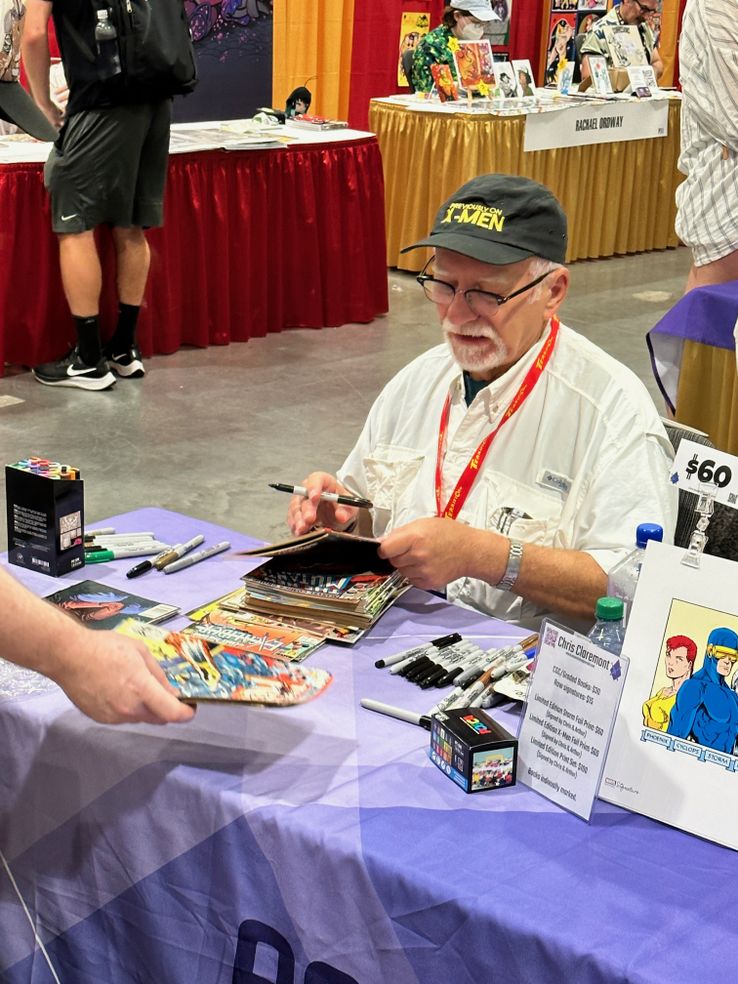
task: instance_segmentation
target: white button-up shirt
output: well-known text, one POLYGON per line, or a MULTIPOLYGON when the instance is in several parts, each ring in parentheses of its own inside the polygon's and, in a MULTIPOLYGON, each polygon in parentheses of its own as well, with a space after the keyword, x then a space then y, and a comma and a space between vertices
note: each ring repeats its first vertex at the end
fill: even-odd
MULTIPOLYGON (((669 481, 673 451, 648 392, 632 372, 582 336, 562 324, 550 362, 525 401, 499 432, 456 520, 537 545, 585 551, 607 572, 634 547, 636 526, 645 521, 662 524, 667 542, 673 538, 678 494, 669 481)), ((435 515, 435 467, 441 411, 449 391, 452 398, 443 473, 443 508, 479 443, 498 423, 544 343, 542 337, 516 365, 477 394, 470 407, 465 405, 462 373, 444 343, 416 358, 390 381, 375 402, 358 441, 338 474, 345 487, 373 502, 373 531, 377 537, 416 519, 435 515)), ((447 598, 504 619, 535 625, 545 612, 511 592, 503 592, 482 581, 464 577, 447 586, 447 598)))

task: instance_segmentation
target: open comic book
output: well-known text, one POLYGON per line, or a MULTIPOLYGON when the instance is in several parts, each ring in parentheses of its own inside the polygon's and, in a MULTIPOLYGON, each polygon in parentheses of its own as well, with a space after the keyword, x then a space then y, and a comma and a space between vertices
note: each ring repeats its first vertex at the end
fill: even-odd
POLYGON ((119 624, 116 631, 143 642, 163 669, 169 681, 178 691, 181 699, 191 701, 223 701, 274 706, 289 706, 307 701, 323 692, 332 680, 332 675, 327 671, 315 668, 303 669, 273 656, 251 652, 233 644, 213 642, 195 634, 168 630, 162 627, 142 624, 132 619, 119 624))

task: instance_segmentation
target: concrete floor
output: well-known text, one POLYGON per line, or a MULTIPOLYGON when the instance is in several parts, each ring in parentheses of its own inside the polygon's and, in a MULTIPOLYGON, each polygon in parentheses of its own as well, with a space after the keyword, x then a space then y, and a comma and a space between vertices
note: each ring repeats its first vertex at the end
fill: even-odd
MULTIPOLYGON (((0 382, 0 446, 5 464, 33 453, 79 466, 84 477, 87 526, 104 517, 149 504, 172 509, 269 540, 282 537, 288 497, 267 488, 269 481, 297 482, 315 467, 335 471, 352 445, 378 390, 399 368, 441 339, 433 311, 411 274, 391 272, 389 314, 368 325, 348 325, 337 329, 295 330, 225 347, 190 349, 148 360, 145 380, 120 380, 110 391, 95 393, 42 386, 26 371, 10 368, 0 382)), ((643 380, 661 410, 662 404, 651 373, 644 335, 681 296, 690 262, 689 250, 681 249, 573 264, 571 289, 562 311, 562 321, 582 332, 628 366, 643 380)), ((7 545, 5 524, 0 522, 3 550, 7 545)))

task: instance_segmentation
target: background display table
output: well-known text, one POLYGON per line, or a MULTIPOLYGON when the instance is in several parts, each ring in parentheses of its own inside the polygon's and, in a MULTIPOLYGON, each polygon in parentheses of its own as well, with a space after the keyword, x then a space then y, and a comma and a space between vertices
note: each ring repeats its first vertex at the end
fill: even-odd
POLYGON ((675 191, 682 178, 676 168, 679 146, 680 101, 669 100, 668 134, 664 137, 524 153, 523 147, 526 116, 501 116, 412 110, 400 104, 373 99, 370 108, 370 127, 377 135, 381 147, 385 178, 388 265, 411 271, 420 270, 429 254, 421 249, 401 257, 399 250, 427 236, 439 205, 468 179, 488 171, 524 175, 547 185, 558 198, 568 216, 569 232, 568 261, 678 246, 679 241, 674 230, 675 191))
POLYGON ((738 327, 738 280, 728 283, 695 288, 689 292, 652 328, 647 337, 655 378, 672 412, 676 409, 676 420, 705 432, 717 447, 738 455, 738 375, 736 371, 736 331, 738 327))
MULTIPOLYGON (((426 692, 373 667, 379 657, 455 630, 489 648, 521 635, 519 630, 412 590, 355 649, 326 646, 309 661, 334 672, 334 682, 319 699, 294 709, 200 707, 193 723, 177 727, 103 727, 83 717, 50 682, 27 683, 24 693, 0 698, 0 848, 58 976, 52 977, 0 858, 0 977, 4 984, 235 984, 260 981, 382 984, 469 984, 530 981, 536 984, 695 984, 734 980, 738 971, 738 929, 730 914, 736 898, 737 854, 602 802, 588 825, 523 787, 466 795, 428 760, 425 731, 359 708, 361 696, 425 711, 440 692, 426 692), (279 977, 268 959, 268 941, 282 953, 279 977)), ((90 566, 84 575, 188 608, 232 589, 252 561, 226 554, 172 576, 151 574, 129 583, 122 576, 130 561, 90 566)), ((119 530, 148 529, 173 543, 201 531, 213 543, 229 531, 162 510, 143 509, 111 521, 119 530)), ((57 589, 60 581, 11 568, 41 595, 57 589)), ((498 719, 515 729, 517 716, 495 710, 498 719)), ((249 542, 244 536, 229 534, 236 550, 249 542)), ((14 687, 4 672, 4 691, 14 687)))
MULTIPOLYGON (((376 138, 370 134, 344 130, 338 140, 335 134, 311 134, 277 149, 180 153, 170 157, 164 227, 150 232, 152 265, 138 337, 144 355, 171 353, 183 345, 227 344, 291 327, 324 327, 371 320, 388 310, 382 166, 376 138)), ((41 176, 49 145, 34 145, 37 161, 0 160, 0 310, 0 363, 32 365, 61 356, 73 341, 71 321, 62 291, 56 239, 51 232, 48 200, 41 176)), ((116 309, 112 277, 108 277, 102 308, 103 338, 112 333, 116 309)), ((108 230, 99 230, 105 270, 112 270, 113 252, 108 230)))

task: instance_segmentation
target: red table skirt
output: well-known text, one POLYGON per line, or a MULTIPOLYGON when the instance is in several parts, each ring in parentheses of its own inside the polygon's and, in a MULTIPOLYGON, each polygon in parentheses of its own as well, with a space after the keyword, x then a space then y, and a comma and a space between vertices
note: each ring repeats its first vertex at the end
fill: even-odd
MULTIPOLYGON (((206 346, 244 340, 291 327, 326 327, 371 320, 388 310, 383 177, 380 152, 375 139, 259 151, 227 152, 217 151, 172 155, 169 165, 165 227, 148 233, 153 260, 140 322, 139 343, 144 355, 171 353, 183 345, 206 346)), ((31 365, 59 357, 75 339, 61 284, 56 239, 50 230, 49 206, 39 163, 0 165, 0 364, 31 365)), ((108 230, 98 230, 105 282, 101 307, 103 340, 112 333, 115 318, 114 253, 108 230)))

